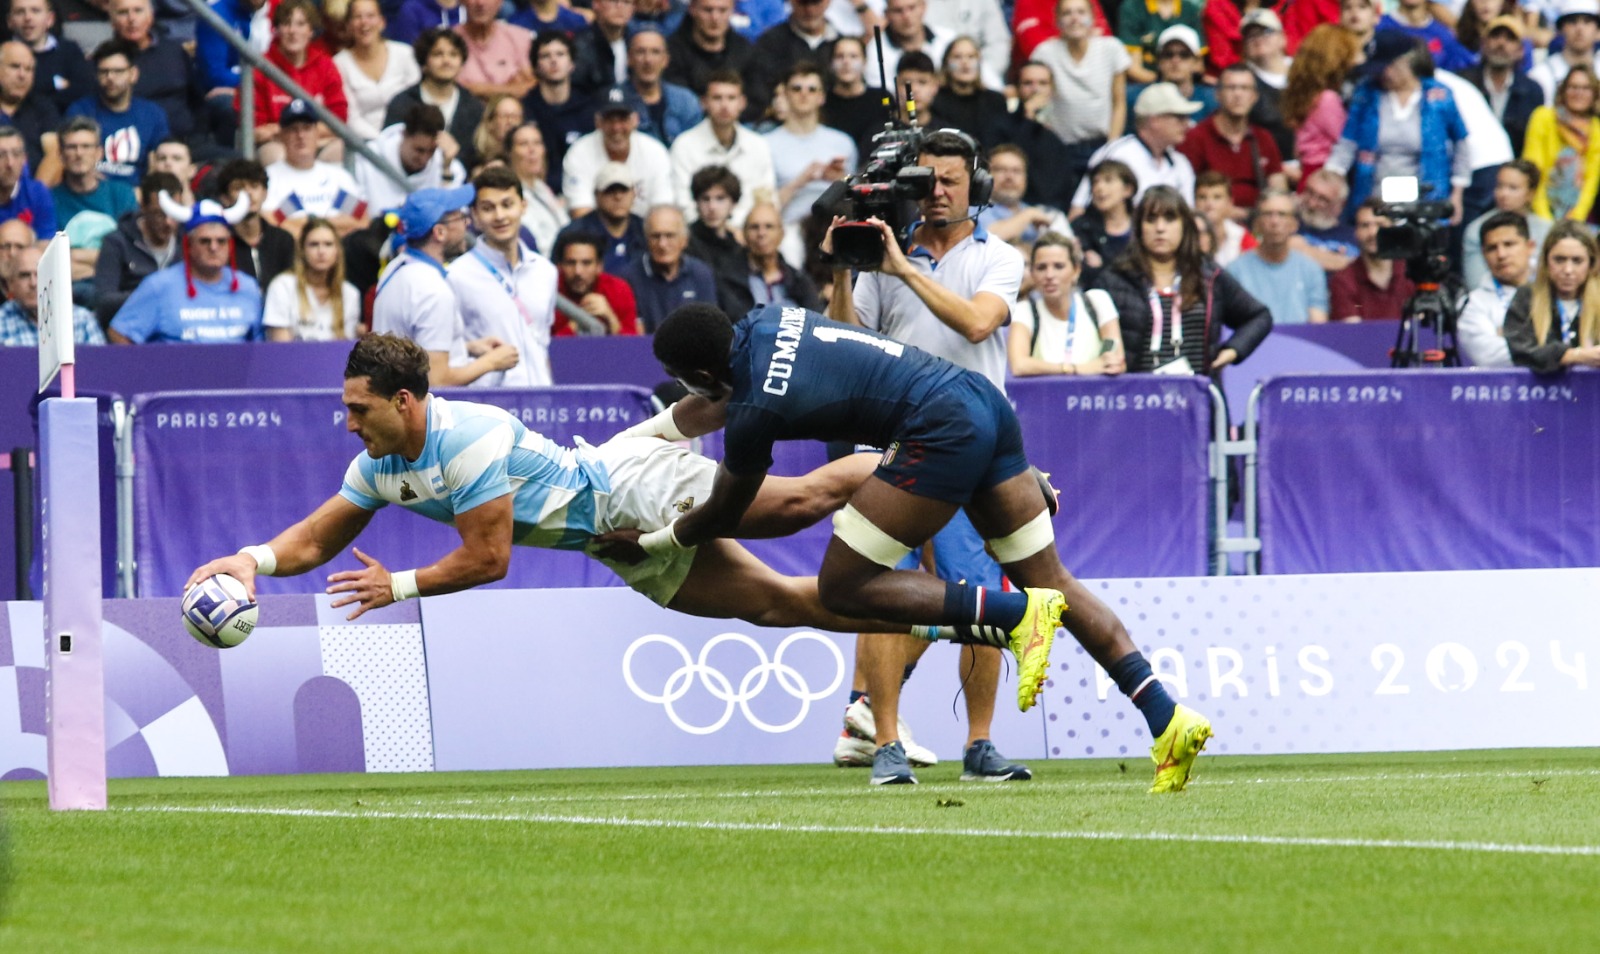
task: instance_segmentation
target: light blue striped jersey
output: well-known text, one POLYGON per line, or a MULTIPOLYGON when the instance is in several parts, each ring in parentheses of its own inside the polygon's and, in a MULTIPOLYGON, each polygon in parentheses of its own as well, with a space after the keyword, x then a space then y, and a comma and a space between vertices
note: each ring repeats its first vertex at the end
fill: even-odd
POLYGON ((362 451, 348 467, 340 495, 361 508, 374 511, 391 502, 433 520, 454 525, 454 516, 510 493, 513 497, 515 544, 558 549, 582 549, 597 530, 597 496, 611 493, 608 471, 586 445, 575 449, 562 447, 499 408, 473 402, 445 400, 435 395, 428 398, 426 441, 421 455, 413 462, 396 453, 377 460, 362 451))

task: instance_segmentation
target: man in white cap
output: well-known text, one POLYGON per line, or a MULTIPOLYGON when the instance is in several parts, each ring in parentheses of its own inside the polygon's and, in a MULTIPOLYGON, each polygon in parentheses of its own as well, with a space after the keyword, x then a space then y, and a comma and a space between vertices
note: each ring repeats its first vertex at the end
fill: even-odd
POLYGON ((1564 47, 1530 70, 1528 76, 1541 86, 1547 103, 1553 103, 1556 88, 1572 67, 1582 65, 1593 67, 1596 43, 1600 38, 1600 0, 1561 0, 1556 26, 1564 41, 1564 47))
MULTIPOLYGON (((1186 98, 1201 104, 1201 108, 1192 118, 1198 122, 1208 117, 1218 108, 1217 95, 1214 86, 1199 81, 1205 70, 1204 56, 1206 48, 1198 32, 1189 26, 1174 24, 1161 31, 1154 45, 1156 79, 1151 82, 1169 82, 1186 98)), ((1128 107, 1130 112, 1139 95, 1149 86, 1146 82, 1128 86, 1128 107)))
POLYGON ((1215 169, 1229 177, 1232 201, 1235 208, 1242 211, 1253 209, 1260 194, 1269 187, 1286 190, 1288 186, 1277 144, 1265 128, 1251 123, 1249 117, 1258 99, 1257 83, 1248 66, 1236 63, 1223 70, 1218 85, 1219 110, 1189 130, 1181 148, 1197 174, 1215 169))
MULTIPOLYGON (((1115 159, 1129 165, 1139 183, 1135 203, 1151 185, 1172 185, 1191 205, 1194 199, 1195 174, 1191 163, 1177 148, 1184 140, 1190 125, 1190 117, 1201 108, 1199 103, 1185 99, 1172 83, 1155 83, 1146 88, 1134 105, 1135 131, 1105 145, 1091 156, 1088 167, 1092 170, 1104 161, 1115 159)), ((1073 216, 1080 214, 1089 206, 1090 178, 1085 177, 1072 200, 1073 216)))
POLYGON ((451 189, 422 189, 410 194, 397 214, 396 234, 405 245, 381 275, 373 304, 373 332, 394 334, 413 340, 428 353, 430 386, 466 386, 495 371, 506 371, 520 363, 517 349, 493 337, 468 341, 455 293, 447 277, 445 262, 466 252, 467 207, 473 203, 476 188, 469 185, 451 189))
POLYGON ((1272 134, 1279 147, 1280 155, 1295 155, 1294 133, 1282 119, 1281 98, 1286 85, 1292 58, 1286 55, 1286 39, 1282 23, 1273 11, 1264 7, 1247 12, 1241 20, 1241 49, 1244 61, 1257 78, 1258 100, 1250 115, 1252 124, 1264 127, 1272 134))
POLYGON ((608 163, 621 163, 627 167, 634 190, 634 212, 642 214, 654 205, 673 202, 670 156, 665 146, 651 136, 638 131, 643 104, 630 86, 618 84, 596 95, 594 112, 596 129, 572 142, 563 159, 563 194, 575 219, 591 211, 597 184, 594 176, 608 163))
POLYGON ((607 162, 599 167, 594 176, 592 211, 575 217, 570 224, 563 228, 557 238, 570 233, 592 235, 602 243, 602 256, 606 273, 616 274, 629 264, 645 255, 648 249, 643 217, 631 210, 636 206, 637 190, 633 174, 629 167, 619 162, 607 162))

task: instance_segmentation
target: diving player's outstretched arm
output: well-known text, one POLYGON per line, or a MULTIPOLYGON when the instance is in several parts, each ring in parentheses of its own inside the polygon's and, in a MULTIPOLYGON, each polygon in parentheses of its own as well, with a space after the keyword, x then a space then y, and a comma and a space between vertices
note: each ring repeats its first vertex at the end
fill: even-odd
POLYGON ((454 516, 454 522, 463 543, 433 564, 410 571, 392 573, 378 561, 356 548, 353 552, 364 565, 361 570, 342 571, 329 575, 328 594, 343 594, 330 605, 334 608, 357 605, 347 618, 353 620, 366 612, 406 598, 455 592, 502 579, 508 571, 513 537, 513 495, 507 493, 454 516))
MULTIPOLYGON (((373 512, 357 506, 337 493, 309 515, 283 531, 265 545, 270 550, 273 564, 266 575, 292 576, 304 573, 326 563, 353 541, 369 522, 373 512)), ((219 573, 226 573, 240 580, 253 601, 255 597, 255 580, 260 563, 257 557, 243 551, 213 560, 196 569, 185 584, 185 591, 202 580, 219 573)))

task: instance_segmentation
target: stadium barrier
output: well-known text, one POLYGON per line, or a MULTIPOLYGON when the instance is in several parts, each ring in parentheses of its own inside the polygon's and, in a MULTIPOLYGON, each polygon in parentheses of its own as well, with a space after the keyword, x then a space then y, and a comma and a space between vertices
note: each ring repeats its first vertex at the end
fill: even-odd
POLYGON ((1259 527, 1246 530, 1260 536, 1262 569, 1267 573, 1303 573, 1535 568, 1600 566, 1600 374, 1583 370, 1545 379, 1520 371, 1449 370, 1424 373, 1386 372, 1277 376, 1262 383, 1254 397, 1247 431, 1259 437, 1259 477, 1246 485, 1259 492, 1259 527))
MULTIPOLYGON (((132 484, 136 593, 145 596, 178 596, 192 568, 205 560, 233 552, 246 543, 264 542, 306 515, 335 493, 360 444, 348 434, 340 390, 218 391, 143 394, 135 397, 131 409, 134 466, 132 484)), ((597 443, 656 412, 650 392, 636 387, 596 386, 536 389, 443 389, 441 395, 489 402, 505 408, 532 429, 568 446, 579 439, 597 443)), ((426 565, 460 544, 455 529, 387 507, 378 512, 360 538, 360 546, 395 568, 426 565)), ((617 582, 613 573, 580 553, 520 549, 500 587, 591 586, 617 582)), ((325 588, 325 572, 262 581, 265 593, 316 593, 325 588)), ((360 567, 352 556, 344 554, 329 569, 360 567)))
MULTIPOLYGON (((653 765, 821 763, 830 755, 848 690, 854 636, 765 629, 673 614, 624 589, 478 590, 388 606, 350 624, 325 595, 264 596, 258 630, 238 648, 217 652, 183 633, 177 598, 106 601, 104 637, 108 771, 111 777, 653 765)), ((1591 595, 1600 584, 1598 569, 1089 581, 1088 586, 1120 614, 1175 696, 1209 715, 1217 729, 1211 755, 1590 746, 1587 646, 1592 643, 1591 595)), ((1039 708, 1023 715, 1003 701, 995 718, 994 739, 1014 759, 1108 757, 1127 760, 1129 790, 1143 790, 1149 734, 1137 712, 1069 639, 1059 643, 1039 708)), ((40 603, 0 603, 0 779, 40 778, 44 767, 44 667, 40 603)), ((958 758, 966 729, 954 703, 959 682, 957 648, 944 643, 930 650, 902 699, 905 718, 942 759, 958 758)), ((1010 699, 1014 676, 1006 676, 1000 699, 1010 699)))

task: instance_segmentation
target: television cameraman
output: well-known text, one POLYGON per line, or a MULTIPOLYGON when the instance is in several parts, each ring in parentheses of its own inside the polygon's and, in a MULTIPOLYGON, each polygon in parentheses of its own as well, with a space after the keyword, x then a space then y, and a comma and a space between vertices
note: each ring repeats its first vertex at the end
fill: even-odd
MULTIPOLYGON (((1007 321, 1026 268, 1022 253, 977 225, 976 216, 988 200, 992 184, 973 138, 959 131, 938 130, 921 139, 916 164, 933 170, 931 190, 916 202, 920 218, 900 237, 880 217, 867 220, 881 231, 884 250, 880 266, 859 273, 852 289, 851 269, 835 261, 828 316, 837 321, 865 326, 984 375, 1003 392, 1008 365, 1004 337, 997 332, 1007 321)), ((988 742, 1000 667, 1000 652, 989 647, 966 646, 960 658, 960 673, 965 689, 969 727, 963 777, 1028 779, 1029 769, 1004 760, 988 742)), ((899 688, 904 673, 930 644, 904 635, 876 635, 858 640, 856 688, 867 686, 880 747, 896 739, 899 688)), ((933 540, 936 568, 941 579, 997 588, 1001 585, 1001 570, 962 511, 933 540)), ((835 214, 821 245, 825 255, 832 256, 834 231, 845 219, 835 214)), ((900 772, 894 781, 911 781, 910 769, 902 763, 899 767, 874 765, 874 783, 881 771, 900 772)), ((849 742, 848 735, 840 739, 836 762, 849 742)), ((860 732, 859 722, 847 716, 847 728, 860 732)), ((917 553, 907 559, 914 568, 917 553)))

